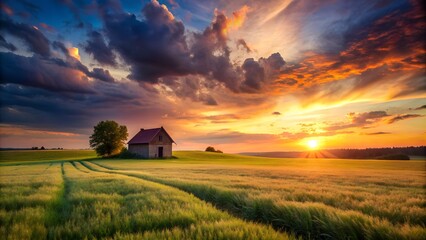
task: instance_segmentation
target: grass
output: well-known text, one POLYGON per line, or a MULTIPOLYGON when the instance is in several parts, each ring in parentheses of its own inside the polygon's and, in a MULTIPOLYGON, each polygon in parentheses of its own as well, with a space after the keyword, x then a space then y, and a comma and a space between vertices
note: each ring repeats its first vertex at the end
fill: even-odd
POLYGON ((81 154, 76 159, 68 158, 64 161, 54 157, 48 159, 36 158, 37 165, 28 165, 30 159, 22 159, 26 162, 15 162, 12 151, 9 156, 12 162, 2 161, 10 166, 0 166, 0 234, 7 239, 76 239, 89 238, 124 239, 291 239, 295 236, 307 239, 426 239, 426 176, 425 161, 348 160, 326 159, 277 159, 202 152, 175 152, 177 159, 153 160, 92 159, 90 155, 85 160, 81 154))
POLYGON ((19 164, 40 163, 44 163, 48 161, 76 160, 94 158, 96 157, 96 153, 92 150, 18 150, 20 151, 12 150, 6 151, 0 151, 0 165, 15 165, 19 164))
POLYGON ((0 210, 1 222, 0 233, 4 239, 153 239, 294 239, 294 237, 275 230, 271 227, 242 220, 216 208, 210 204, 175 188, 136 178, 121 175, 95 171, 88 166, 92 163, 85 163, 65 161, 61 163, 48 163, 33 165, 4 166, 0 168, 1 187, 0 210))

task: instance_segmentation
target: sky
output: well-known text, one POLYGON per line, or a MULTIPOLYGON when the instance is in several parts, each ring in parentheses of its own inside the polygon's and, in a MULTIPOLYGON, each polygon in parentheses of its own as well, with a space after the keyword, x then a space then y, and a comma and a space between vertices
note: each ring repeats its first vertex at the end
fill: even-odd
POLYGON ((103 120, 112 120, 127 126, 130 138, 142 128, 164 127, 177 143, 173 148, 179 150, 203 150, 209 145, 227 152, 300 151, 315 147, 320 149, 408 146, 426 145, 426 52, 424 39, 426 35, 425 6, 421 1, 365 0, 280 0, 261 1, 245 0, 197 0, 134 1, 130 0, 59 0, 53 1, 5 0, 0 2, 0 114, 0 147, 88 148, 93 126, 103 120))

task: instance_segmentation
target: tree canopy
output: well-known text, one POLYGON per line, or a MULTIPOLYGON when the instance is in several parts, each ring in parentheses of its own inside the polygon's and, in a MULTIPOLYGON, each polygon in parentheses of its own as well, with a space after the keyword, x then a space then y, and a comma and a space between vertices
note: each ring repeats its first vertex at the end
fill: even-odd
POLYGON ((212 146, 208 146, 205 150, 206 152, 210 152, 223 153, 221 150, 217 149, 217 150, 213 147, 212 146))
POLYGON ((93 134, 90 137, 90 146, 95 149, 95 150, 99 156, 110 156, 114 154, 118 154, 124 146, 128 136, 127 127, 119 125, 116 121, 107 120, 106 121, 102 121, 97 124, 94 128, 93 134))

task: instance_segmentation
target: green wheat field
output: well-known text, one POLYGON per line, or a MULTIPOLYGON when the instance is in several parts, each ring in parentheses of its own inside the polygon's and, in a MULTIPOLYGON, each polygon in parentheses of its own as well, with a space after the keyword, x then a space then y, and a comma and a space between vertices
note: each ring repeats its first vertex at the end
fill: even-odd
POLYGON ((176 158, 159 160, 98 159, 93 151, 0 151, 0 236, 4 239, 426 239, 426 160, 399 161, 322 159, 279 159, 190 151, 173 152, 176 158))

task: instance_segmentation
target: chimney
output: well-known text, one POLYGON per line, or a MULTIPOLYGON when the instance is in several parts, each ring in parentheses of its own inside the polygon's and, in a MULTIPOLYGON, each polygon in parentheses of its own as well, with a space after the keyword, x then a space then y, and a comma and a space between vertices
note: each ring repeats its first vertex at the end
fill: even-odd
POLYGON ((145 128, 141 128, 140 131, 143 131, 144 129, 145 128))

